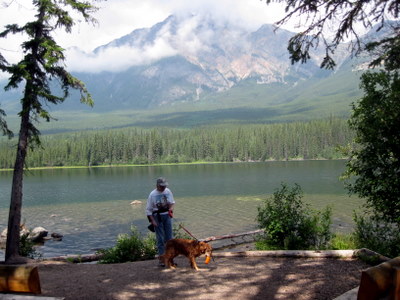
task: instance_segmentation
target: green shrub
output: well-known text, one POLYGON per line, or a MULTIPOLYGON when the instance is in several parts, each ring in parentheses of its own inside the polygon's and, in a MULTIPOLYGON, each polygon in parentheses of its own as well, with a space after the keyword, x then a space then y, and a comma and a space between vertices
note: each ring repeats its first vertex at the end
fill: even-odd
POLYGON ((157 251, 156 248, 156 239, 154 233, 148 233, 145 238, 142 238, 135 227, 131 227, 131 234, 122 234, 118 236, 117 242, 115 246, 111 248, 99 250, 98 253, 103 255, 99 262, 101 264, 117 263, 121 263, 131 261, 145 260, 154 258, 157 251))
POLYGON ((261 237, 261 235, 255 242, 255 247, 256 249, 261 251, 276 250, 282 250, 282 249, 276 246, 270 244, 265 237, 261 237))
MULTIPOLYGON (((355 234, 353 234, 334 233, 336 234, 332 234, 331 240, 330 240, 324 248, 324 249, 337 250, 357 249, 356 241, 354 235, 355 234)), ((280 250, 280 248, 275 246, 275 247, 267 243, 265 240, 260 239, 255 242, 255 249, 264 251, 271 250, 280 250)))
POLYGON ((42 256, 42 254, 37 251, 36 252, 35 245, 28 237, 30 233, 29 232, 27 233, 21 234, 19 244, 19 255, 33 259, 41 258, 42 256))
POLYGON ((327 207, 323 212, 310 210, 310 206, 302 202, 303 193, 298 183, 290 190, 286 184, 282 184, 280 189, 274 192, 273 196, 265 200, 262 206, 258 207, 258 214, 257 219, 260 228, 264 228, 265 234, 262 238, 267 245, 273 249, 325 249, 331 237, 330 227, 331 223, 331 208, 327 207))
POLYGON ((391 223, 373 215, 358 215, 354 213, 355 228, 354 232, 357 248, 366 248, 388 257, 393 258, 400 255, 400 232, 397 224, 391 223))
POLYGON ((358 249, 356 242, 356 240, 354 234, 349 233, 349 234, 340 233, 336 233, 332 235, 332 236, 329 249, 336 250, 358 249))

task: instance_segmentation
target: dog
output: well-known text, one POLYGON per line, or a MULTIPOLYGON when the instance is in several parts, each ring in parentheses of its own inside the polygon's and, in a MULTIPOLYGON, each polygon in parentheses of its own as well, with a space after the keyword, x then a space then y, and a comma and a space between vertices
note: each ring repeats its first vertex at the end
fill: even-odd
POLYGON ((176 265, 173 260, 177 255, 183 255, 187 257, 190 263, 191 267, 197 271, 199 270, 195 259, 204 253, 208 259, 212 256, 212 249, 211 245, 206 242, 194 240, 186 239, 177 239, 172 239, 168 241, 165 246, 165 253, 160 256, 160 261, 164 262, 165 266, 170 268, 175 269, 177 265, 176 265))

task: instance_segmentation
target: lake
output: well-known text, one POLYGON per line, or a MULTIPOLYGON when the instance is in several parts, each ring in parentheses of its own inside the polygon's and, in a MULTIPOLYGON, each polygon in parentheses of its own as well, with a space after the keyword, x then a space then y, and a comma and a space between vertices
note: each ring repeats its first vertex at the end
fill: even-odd
MULTIPOLYGON (((250 163, 209 164, 189 165, 95 168, 85 169, 56 169, 27 171, 24 180, 24 190, 22 220, 28 228, 42 226, 51 233, 56 232, 64 235, 63 241, 49 241, 38 249, 45 258, 70 254, 83 254, 94 253, 96 249, 112 247, 115 243, 118 234, 130 232, 131 225, 137 227, 141 233, 146 234, 148 222, 144 212, 147 196, 154 187, 156 178, 160 176, 166 176, 176 201, 175 214, 175 223, 182 223, 195 236, 200 239, 212 236, 239 233, 256 229, 257 207, 269 196, 284 183, 291 185, 298 182, 304 193, 304 201, 310 203, 313 208, 322 209, 329 205, 333 207, 333 227, 335 231, 349 232, 353 227, 352 216, 354 210, 359 209, 363 201, 354 196, 349 197, 339 177, 345 169, 345 161, 301 161, 250 163), (140 200, 142 204, 131 205, 132 200, 140 200)), ((7 227, 12 176, 11 172, 0 172, 0 231, 7 227)), ((0 251, 0 260, 4 259, 4 251, 0 251)))

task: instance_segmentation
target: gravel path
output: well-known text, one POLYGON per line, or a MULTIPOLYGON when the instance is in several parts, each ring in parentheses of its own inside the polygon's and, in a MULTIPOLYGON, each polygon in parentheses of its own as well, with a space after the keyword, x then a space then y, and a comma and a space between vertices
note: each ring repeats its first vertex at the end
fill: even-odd
POLYGON ((368 267, 364 262, 353 259, 315 258, 252 257, 217 257, 206 266, 203 257, 199 257, 197 261, 200 268, 198 272, 191 270, 185 257, 179 257, 175 259, 178 264, 178 269, 172 270, 158 267, 157 260, 153 260, 119 264, 104 265, 94 264, 75 264, 55 262, 43 262, 39 264, 39 273, 42 289, 42 296, 64 297, 68 299, 206 299, 295 299, 299 300, 318 299, 332 299, 358 286, 362 270, 368 267))

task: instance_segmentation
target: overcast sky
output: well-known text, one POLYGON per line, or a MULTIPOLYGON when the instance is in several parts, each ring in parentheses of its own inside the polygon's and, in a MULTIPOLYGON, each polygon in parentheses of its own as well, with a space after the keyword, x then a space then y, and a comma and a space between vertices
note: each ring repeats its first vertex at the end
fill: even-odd
MULTIPOLYGON (((93 26, 81 21, 77 22, 71 35, 61 31, 57 33, 56 40, 63 48, 77 47, 83 51, 76 51, 68 50, 67 55, 68 59, 67 64, 69 69, 76 70, 82 65, 83 60, 87 60, 90 68, 96 68, 100 71, 105 69, 114 54, 114 58, 124 56, 121 49, 115 49, 109 53, 107 59, 93 56, 89 53, 97 47, 129 33, 138 28, 150 27, 156 23, 162 21, 170 15, 201 14, 205 13, 215 16, 218 20, 231 22, 255 30, 263 24, 276 22, 283 15, 283 11, 275 4, 266 6, 265 1, 256 0, 134 0, 109 0, 95 3, 100 9, 93 15, 98 21, 98 25, 93 26)), ((0 29, 2 30, 4 25, 16 23, 21 25, 32 18, 35 12, 32 8, 32 0, 0 0, 0 29)), ((21 59, 18 55, 18 46, 22 41, 21 37, 16 38, 0 39, 0 51, 11 63, 21 59)), ((138 53, 131 52, 135 55, 138 53)))

